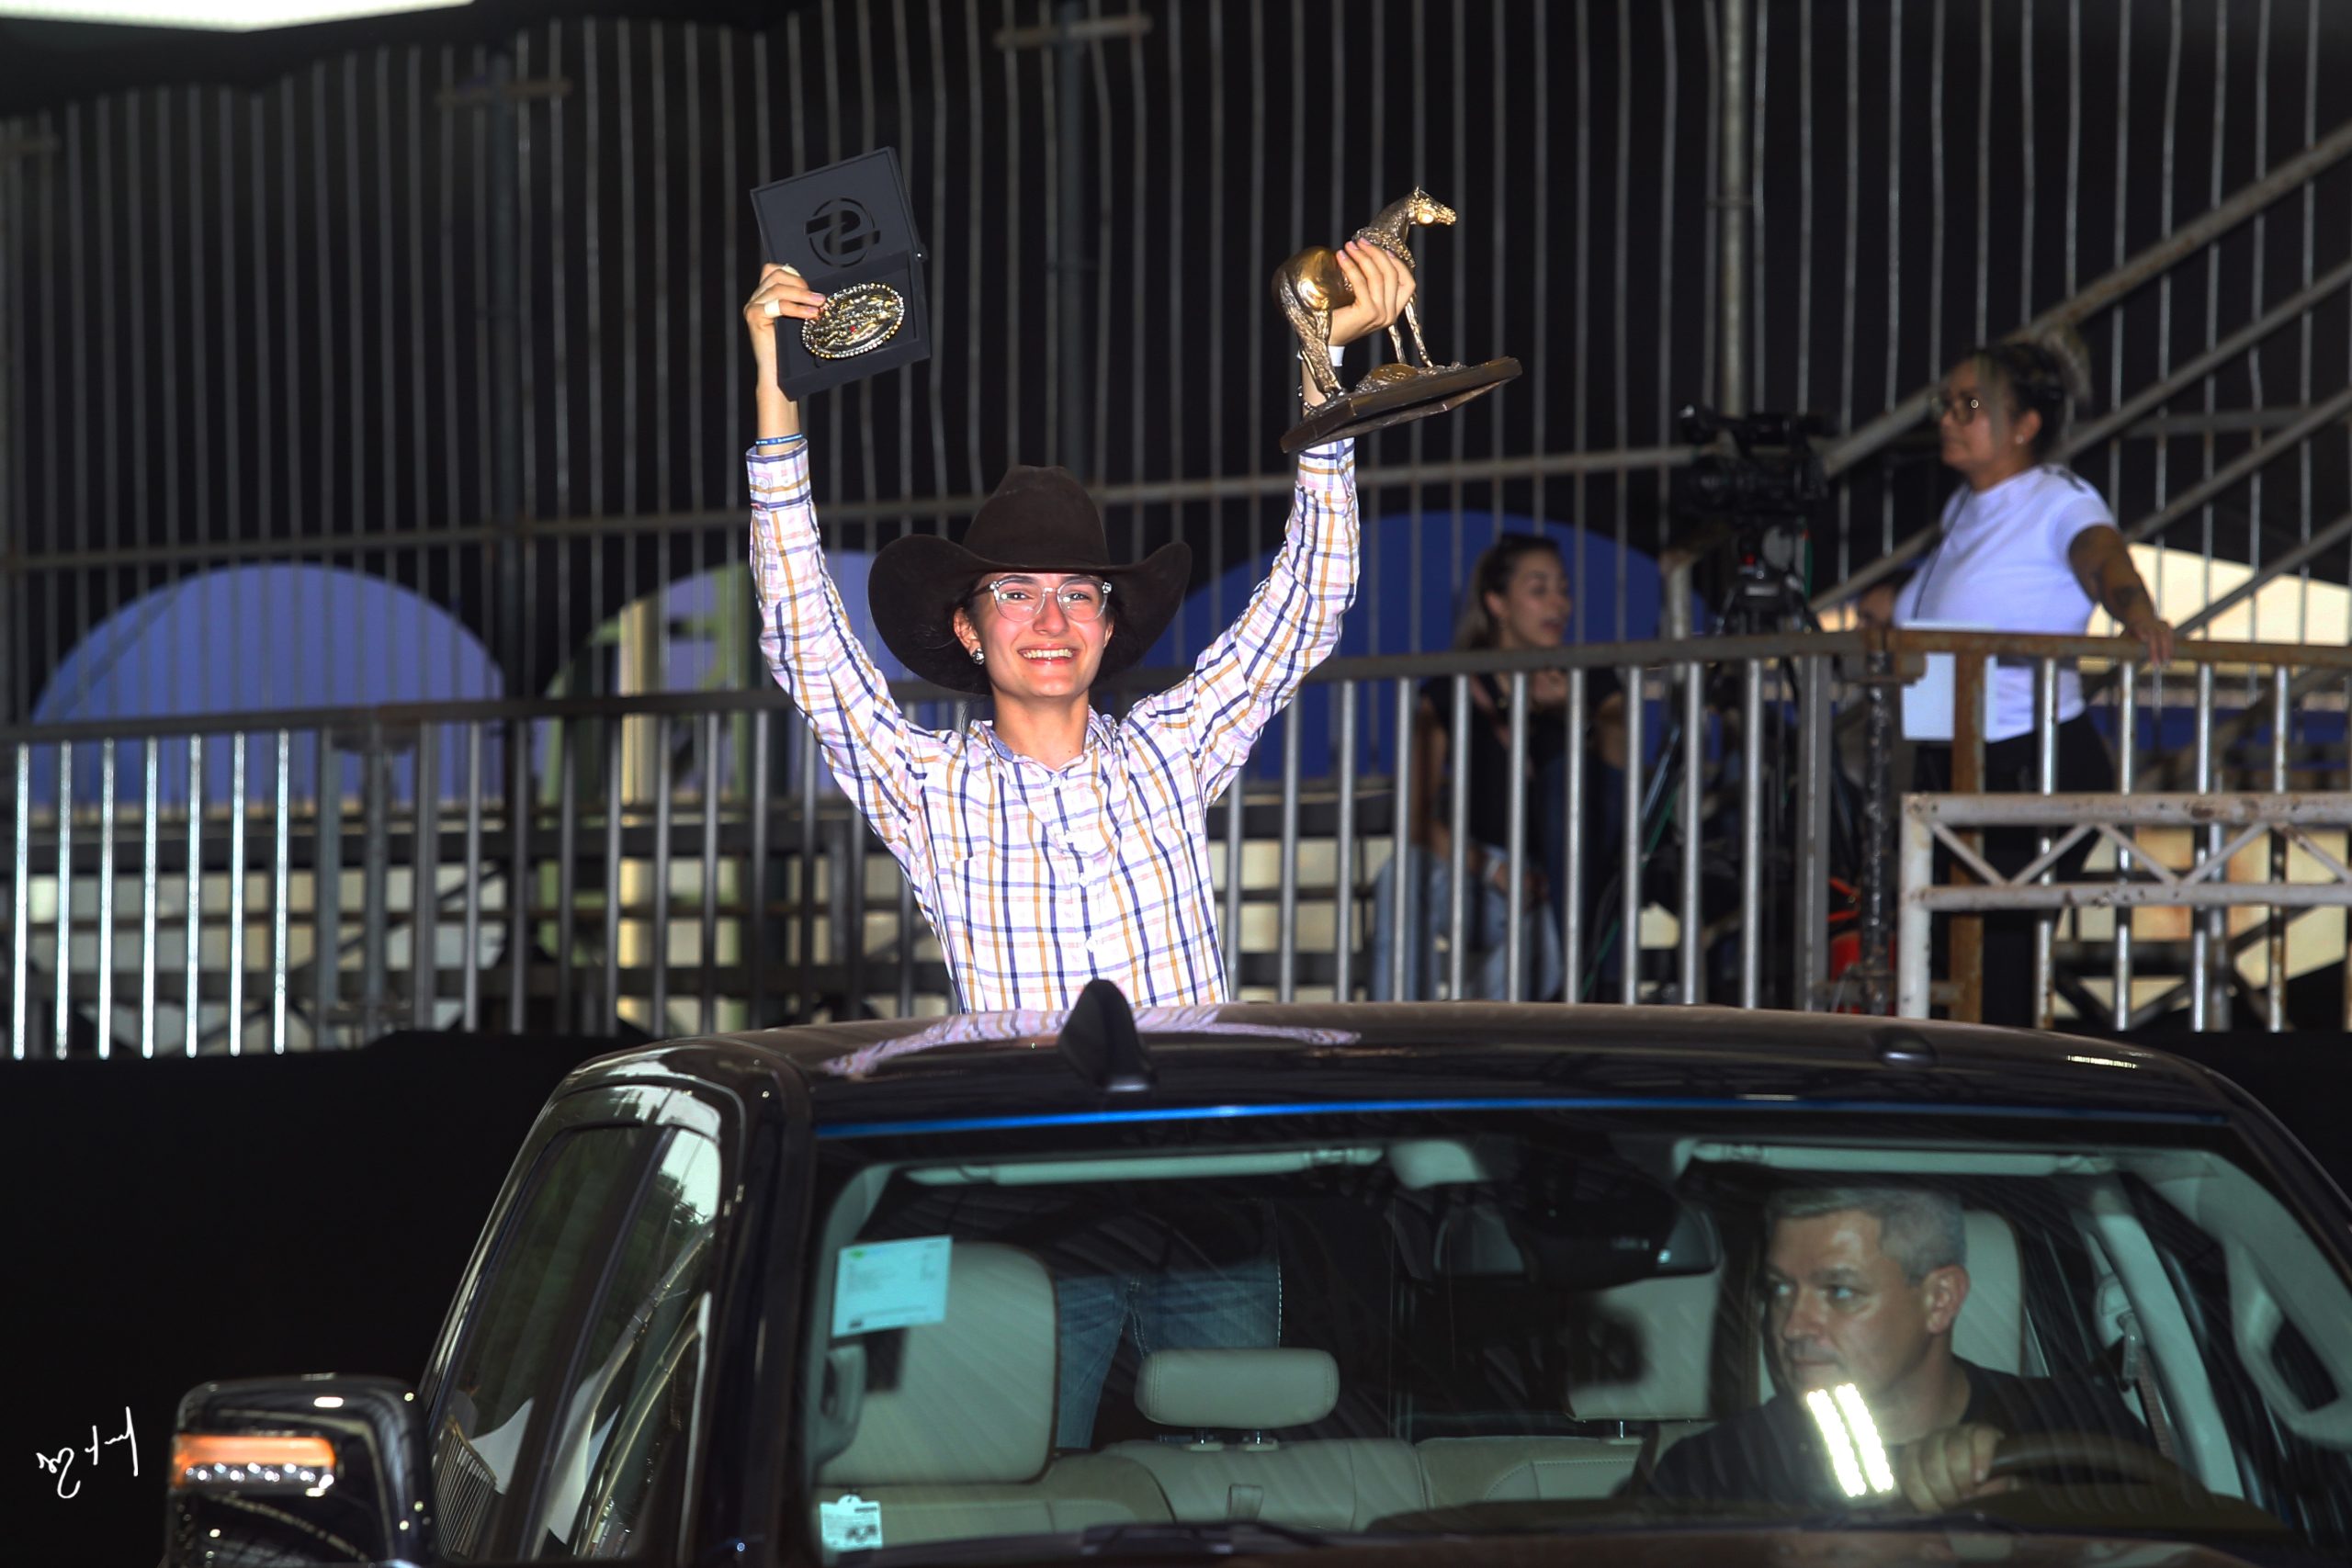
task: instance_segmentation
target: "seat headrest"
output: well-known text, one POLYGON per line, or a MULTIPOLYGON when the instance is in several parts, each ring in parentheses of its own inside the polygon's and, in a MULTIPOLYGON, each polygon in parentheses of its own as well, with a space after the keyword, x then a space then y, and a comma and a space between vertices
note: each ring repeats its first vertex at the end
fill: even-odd
POLYGON ((1053 1280, 1043 1264, 1023 1250, 995 1244, 957 1242, 952 1248, 944 1319, 890 1332, 905 1336, 893 1385, 865 1387, 858 1404, 854 1438, 820 1472, 826 1484, 1019 1483, 1040 1475, 1049 1460, 1055 1420, 1057 1314, 1053 1280))
POLYGON ((1952 1329, 1952 1353, 1988 1370, 2021 1376, 2025 1371, 2025 1325, 2018 1247, 2011 1224, 1997 1213, 1969 1209, 1964 1214, 1969 1292, 1952 1329))
POLYGON ((1650 1279, 1577 1296, 1571 1316, 1586 1337, 1590 1371, 1573 1377, 1567 1398, 1570 1414, 1579 1420, 1685 1421, 1710 1416, 1710 1369, 1722 1284, 1718 1272, 1650 1279))
POLYGON ((1156 1352, 1143 1359, 1136 1396, 1139 1411, 1154 1424, 1182 1428, 1259 1431, 1310 1425, 1328 1416, 1337 1405, 1339 1384, 1336 1363, 1329 1352, 1306 1348, 1257 1348, 1250 1349, 1188 1349, 1156 1352))

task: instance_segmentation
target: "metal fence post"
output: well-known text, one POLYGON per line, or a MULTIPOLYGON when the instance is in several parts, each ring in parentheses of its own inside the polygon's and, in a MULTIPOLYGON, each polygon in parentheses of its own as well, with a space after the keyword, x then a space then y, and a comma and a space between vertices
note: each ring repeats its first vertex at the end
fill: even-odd
MULTIPOLYGON (((1987 661, 1971 655, 1955 659, 1954 689, 1954 738, 1951 755, 1951 787, 1954 794, 1965 795, 1982 793, 1984 784, 1984 725, 1990 672, 1987 661)), ((1973 912, 1953 913, 1949 925, 1950 973, 1955 992, 1950 1016, 1958 1021, 1981 1023, 1983 1016, 1983 916, 1973 912)), ((1969 830, 1960 840, 1973 851, 1982 851, 1983 834, 1969 830)), ((1951 874, 1953 882, 1961 885, 1974 879, 1963 865, 1954 864, 1951 874)))
POLYGON ((188 740, 188 765, 187 865, 185 883, 186 895, 185 1008, 183 1029, 186 1055, 197 1056, 200 1041, 201 991, 203 768, 203 738, 193 734, 188 740))
POLYGON ((1738 926, 1739 1007, 1751 1010, 1761 1006, 1760 963, 1762 931, 1765 926, 1764 897, 1763 769, 1764 749, 1763 660, 1751 658, 1744 662, 1742 685, 1739 822, 1741 906, 1738 926))
POLYGON ((102 743, 100 754, 100 797, 96 975, 96 994, 94 1016, 97 1031, 97 1054, 101 1059, 111 1058, 115 1001, 116 915, 117 741, 110 738, 102 743))
POLYGON ((1337 820, 1335 827, 1334 905, 1334 1000, 1351 999, 1355 931, 1357 737, 1359 687, 1355 682, 1342 682, 1338 690, 1337 820))
POLYGON ((12 892, 11 952, 11 1054, 14 1059, 24 1060, 29 1054, 30 863, 31 806, 30 745, 20 741, 15 748, 15 819, 12 892))
POLYGON ((1800 1010, 1820 1010, 1819 987, 1826 975, 1828 913, 1829 806, 1832 783, 1830 678, 1831 660, 1823 656, 1809 656, 1794 662, 1802 666, 1798 696, 1799 724, 1796 766, 1798 785, 1792 949, 1794 959, 1790 1006, 1800 1010))
MULTIPOLYGON (((332 723, 319 728, 315 739, 312 978, 314 982, 312 1043, 314 1050, 332 1046, 335 1015, 340 1006, 339 985, 341 921, 341 842, 343 809, 343 762, 332 723)), ((148 874, 153 875, 153 854, 150 851, 148 874)), ((150 815, 153 806, 151 787, 150 815)))
POLYGON ((411 1025, 417 1030, 433 1029, 437 1010, 438 889, 440 776, 438 726, 428 720, 418 727, 413 766, 413 788, 411 919, 411 1025))
MULTIPOLYGON (((2276 905, 2267 909, 2267 1026, 2270 1032, 2284 1032, 2289 1027, 2287 1005, 2288 928, 2285 909, 2276 905)), ((2289 668, 2281 663, 2272 670, 2272 790, 2283 795, 2289 788, 2292 705, 2289 668)), ((2287 835, 2275 830, 2270 840, 2271 880, 2282 884, 2288 881, 2290 870, 2287 835)))
POLYGON ((1717 64, 1719 82, 1721 162, 1713 204, 1718 211, 1720 244, 1716 284, 1720 321, 1718 403, 1723 413, 1744 414, 1747 405, 1747 226, 1749 214, 1748 130, 1751 115, 1748 44, 1749 0, 1723 0, 1717 64))
POLYGON ((1447 758, 1451 775, 1448 935, 1448 998, 1463 1000, 1470 985, 1468 965, 1469 932, 1475 915, 1470 900, 1468 861, 1470 784, 1468 761, 1471 716, 1470 676, 1458 674, 1452 680, 1452 719, 1447 758))
POLYGON ((1886 909, 1891 860, 1895 852, 1890 811, 1892 791, 1894 659, 1882 646, 1866 654, 1866 772, 1863 815, 1864 828, 1860 950, 1855 968, 1861 984, 1863 1010, 1873 1015, 1885 1015, 1890 1002, 1886 954, 1890 933, 1886 909))
MULTIPOLYGON (((2038 760, 2037 778, 2038 793, 2046 796, 2056 793, 2058 760, 2058 671, 2056 660, 2043 659, 2036 666, 2036 728, 2038 760)), ((2045 913, 2035 920, 2033 955, 2034 976, 2033 1018, 2037 1028, 2049 1029, 2054 1022, 2055 959, 2055 918, 2045 913)), ((2048 853, 2054 840, 2047 828, 2037 836, 2037 858, 2048 853)), ((2045 871, 2039 879, 2044 886, 2054 882, 2054 870, 2045 871)))
POLYGON ((1704 665, 1693 660, 1682 668, 1682 773, 1679 808, 1683 835, 1679 892, 1678 976, 1679 1000, 1685 1006, 1703 1001, 1701 859, 1703 835, 1704 665))
POLYGON ((1570 1002, 1581 1001, 1585 940, 1582 883, 1588 851, 1583 839, 1587 808, 1587 697, 1586 671, 1579 666, 1569 671, 1566 704, 1565 776, 1563 783, 1562 922, 1563 1000, 1570 1002))
MULTIPOLYGON (((1415 807, 1414 788, 1416 695, 1410 679, 1398 678, 1396 694, 1394 818, 1392 824, 1391 894, 1392 938, 1388 960, 1391 998, 1419 1000, 1423 967, 1418 919, 1420 890, 1410 819, 1415 807)), ((2352 998, 2352 981, 2347 981, 2347 997, 2352 998)))
POLYGON ((74 776, 72 741, 58 746, 58 806, 56 942, 53 1007, 53 1054, 60 1059, 67 1055, 72 1018, 73 834, 74 776))
MULTIPOLYGON (((2114 909, 2111 1022, 2117 1033, 2131 1029, 2133 964, 2133 910, 2120 904, 2114 909)), ((2127 796, 2133 792, 2137 774, 2137 749, 2138 666, 2127 663, 2121 670, 2119 690, 2118 761, 2118 793, 2127 796)), ((2119 884, 2129 880, 2132 863, 2132 853, 2119 850, 2116 874, 2119 884)))
POLYGON ((1632 1004, 1639 999, 1639 924, 1643 900, 1642 879, 1645 846, 1642 841, 1645 736, 1645 669, 1636 663, 1624 669, 1623 688, 1625 699, 1626 760, 1623 779, 1623 841, 1621 864, 1619 955, 1622 1003, 1632 1004))
MULTIPOLYGON (((2216 1019, 2217 989, 2214 978, 2221 964, 2227 962, 2225 939, 2222 955, 2218 960, 2212 951, 2215 919, 2200 913, 2192 916, 2190 1001, 2192 1032, 2200 1032, 2227 1026, 2225 1021, 2216 1019)), ((2194 720, 2196 791, 2209 795, 2214 788, 2213 673, 2211 664, 2198 666, 2194 720)), ((2194 859, 2199 866, 2221 847, 2221 830, 2217 826, 2197 839, 2194 859)), ((2226 932, 2225 916, 2222 916, 2222 929, 2226 932)))
POLYGON ((1523 670, 1511 673, 1509 701, 1510 734, 1506 863, 1506 1000, 1516 1002, 1526 998, 1526 933, 1527 738, 1528 677, 1523 670))
POLYGON ((1295 1001, 1298 952, 1295 931, 1298 899, 1299 812, 1301 789, 1303 707, 1294 701, 1284 716, 1282 755, 1282 809, 1278 881, 1279 911, 1277 1000, 1295 1001))
POLYGON ((1898 887, 1898 1015, 1909 1018, 1928 1018, 1931 1005, 1931 914, 1917 896, 1933 879, 1933 838, 1928 813, 1928 796, 1906 795, 1902 803, 1902 849, 1898 887))
POLYGON ((363 848, 362 1044, 384 1030, 389 1018, 387 991, 388 888, 390 874, 390 760, 383 724, 371 721, 366 732, 363 785, 364 830, 363 848))

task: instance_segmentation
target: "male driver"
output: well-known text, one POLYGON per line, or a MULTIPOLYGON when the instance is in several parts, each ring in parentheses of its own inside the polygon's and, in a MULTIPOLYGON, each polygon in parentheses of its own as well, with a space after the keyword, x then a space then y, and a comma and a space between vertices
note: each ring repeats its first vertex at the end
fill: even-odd
POLYGON ((1669 1449, 1648 1481, 1648 1494, 1668 1498, 1813 1506, 1838 1499, 1821 1433, 1804 1396, 1850 1383, 1861 1397, 1904 1497, 1921 1511, 1940 1512, 2008 1486, 1987 1469, 2004 1438, 2042 1432, 2088 1432, 2145 1443, 2146 1434, 2112 1393, 2084 1382, 2021 1378, 1972 1364, 1952 1353, 1951 1332, 1971 1290, 1960 1202, 1941 1192, 1892 1186, 1804 1190, 1777 1194, 1768 1206, 1766 1337, 1781 1391, 1775 1398, 1669 1449))

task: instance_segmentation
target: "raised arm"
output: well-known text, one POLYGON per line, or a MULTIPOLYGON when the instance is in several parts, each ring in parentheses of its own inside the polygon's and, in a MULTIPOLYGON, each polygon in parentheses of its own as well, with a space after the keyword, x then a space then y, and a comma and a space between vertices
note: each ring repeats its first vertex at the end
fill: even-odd
POLYGON ((894 850, 900 849, 913 814, 913 730, 889 694, 883 677, 856 638, 825 562, 812 504, 807 446, 797 405, 777 385, 775 333, 778 321, 814 317, 823 299, 791 269, 769 265, 743 311, 753 351, 759 439, 748 458, 752 568, 761 612, 760 648, 770 672, 810 722, 837 780, 894 850))
POLYGON ((1194 763, 1204 801, 1218 795, 1246 760, 1259 735, 1295 694, 1306 674, 1337 647, 1341 617, 1352 603, 1358 578, 1359 536, 1351 443, 1343 441, 1299 453, 1295 497, 1283 547, 1238 619, 1202 652, 1186 680, 1138 705, 1137 717, 1173 732, 1194 763))
MULTIPOLYGON (((1342 439, 1298 454, 1296 489, 1283 545, 1238 620, 1202 652, 1187 680, 1138 705, 1137 716, 1179 733, 1194 762, 1204 801, 1218 795, 1245 761, 1257 739, 1312 670, 1337 647, 1341 616, 1352 603, 1358 574, 1360 539, 1352 443, 1342 439)), ((1329 343, 1335 348, 1395 322, 1414 294, 1413 274, 1403 263, 1376 246, 1353 241, 1336 254, 1354 299, 1331 315, 1329 343)), ((1301 395, 1310 408, 1324 400, 1302 365, 1301 395)))

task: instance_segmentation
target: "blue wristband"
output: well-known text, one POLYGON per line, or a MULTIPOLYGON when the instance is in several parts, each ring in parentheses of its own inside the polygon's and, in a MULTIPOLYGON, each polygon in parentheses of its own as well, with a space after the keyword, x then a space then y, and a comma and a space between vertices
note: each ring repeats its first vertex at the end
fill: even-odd
POLYGON ((756 448, 783 447, 797 442, 802 442, 806 440, 805 433, 780 436, 756 438, 753 444, 756 448))

